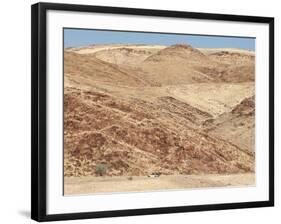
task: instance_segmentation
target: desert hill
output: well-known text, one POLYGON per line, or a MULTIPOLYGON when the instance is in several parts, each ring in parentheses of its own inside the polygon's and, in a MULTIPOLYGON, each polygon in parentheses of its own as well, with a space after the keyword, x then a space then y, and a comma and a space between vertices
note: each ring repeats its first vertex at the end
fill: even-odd
POLYGON ((221 69, 218 70, 218 80, 225 82, 236 82, 255 81, 255 54, 251 51, 236 49, 209 49, 205 50, 201 49, 209 58, 219 63, 221 63, 225 66, 221 66, 221 69))
POLYGON ((144 102, 138 102, 138 108, 133 106, 135 102, 126 102, 120 99, 116 99, 112 96, 93 91, 83 91, 72 88, 67 88, 65 94, 65 156, 65 176, 74 176, 95 175, 95 165, 105 163, 108 167, 108 175, 147 175, 154 171, 159 171, 164 174, 186 174, 209 173, 242 173, 254 170, 254 159, 252 155, 245 152, 239 148, 223 140, 211 137, 188 126, 190 121, 195 120, 192 114, 192 109, 198 117, 208 118, 210 115, 190 106, 182 105, 171 98, 158 99, 162 102, 171 100, 173 105, 166 104, 166 106, 154 105, 144 102), (158 106, 166 111, 159 117, 158 106), (176 122, 176 117, 182 117, 176 122), (190 113, 184 108, 189 108, 190 113))
POLYGON ((123 47, 119 47, 121 48, 117 48, 101 50, 95 53, 94 54, 95 57, 110 63, 112 63, 120 65, 127 65, 136 66, 141 62, 148 58, 150 56, 159 51, 159 49, 157 48, 141 48, 123 47))
POLYGON ((202 63, 203 63, 205 68, 214 69, 217 63, 211 60, 205 55, 198 50, 194 48, 189 45, 173 45, 165 48, 150 56, 143 61, 140 67, 146 72, 147 76, 144 78, 151 80, 155 80, 159 79, 159 74, 161 74, 161 84, 165 85, 198 83, 199 82, 207 82, 214 81, 211 73, 211 75, 201 71, 202 63))
POLYGON ((145 85, 145 80, 139 78, 136 73, 140 72, 139 71, 131 69, 128 72, 126 69, 114 64, 103 61, 93 56, 89 55, 83 55, 71 52, 65 51, 64 54, 64 69, 65 77, 70 81, 90 86, 94 83, 100 82, 105 83, 112 84, 113 81, 116 85, 137 86, 141 85, 145 85))
POLYGON ((254 137, 255 133, 255 97, 253 96, 243 100, 238 104, 229 112, 224 113, 220 115, 217 119, 206 120, 204 126, 206 126, 206 129, 209 134, 226 139, 240 148, 252 153, 254 153, 255 141, 254 137))
POLYGON ((238 52, 232 52, 221 50, 223 51, 220 51, 208 54, 209 57, 213 59, 227 64, 234 65, 244 64, 251 63, 251 64, 254 63, 255 57, 254 55, 250 53, 238 52))
POLYGON ((185 59, 187 63, 193 63, 199 60, 205 61, 209 61, 208 57, 202 53, 202 52, 197 49, 192 47, 191 45, 181 44, 177 44, 175 45, 169 46, 161 50, 147 58, 145 61, 148 62, 168 61, 176 59, 177 60, 181 59, 185 59))
POLYGON ((157 45, 148 46, 146 45, 125 45, 91 46, 88 48, 75 48, 65 49, 67 53, 72 52, 89 58, 95 60, 99 59, 122 70, 128 69, 130 74, 155 85, 182 84, 186 84, 202 82, 239 82, 254 81, 255 69, 254 65, 255 59, 253 52, 235 49, 208 50, 192 48, 192 46, 184 44, 179 44, 166 47, 157 45), (161 74, 161 80, 157 74, 161 74), (136 70, 131 72, 131 70, 136 70))
POLYGON ((107 45, 91 45, 83 47, 72 48, 68 48, 64 49, 67 51, 74 52, 80 54, 93 54, 98 52, 107 51, 105 50, 111 51, 121 49, 123 48, 137 50, 142 50, 147 51, 145 50, 153 51, 157 51, 162 49, 166 47, 167 46, 159 45, 154 45, 130 44, 111 44, 107 45))

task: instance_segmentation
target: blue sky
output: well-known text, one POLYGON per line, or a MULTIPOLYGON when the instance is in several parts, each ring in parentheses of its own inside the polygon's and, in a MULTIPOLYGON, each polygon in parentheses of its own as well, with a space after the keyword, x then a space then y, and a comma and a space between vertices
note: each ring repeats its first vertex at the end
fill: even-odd
POLYGON ((136 32, 114 31, 93 30, 87 29, 64 29, 64 47, 74 47, 85 46, 93 44, 150 44, 165 45, 167 46, 175 44, 189 44, 194 47, 211 48, 239 48, 251 50, 255 50, 255 38, 237 37, 214 36, 210 36, 182 34, 164 34, 154 33, 136 32))

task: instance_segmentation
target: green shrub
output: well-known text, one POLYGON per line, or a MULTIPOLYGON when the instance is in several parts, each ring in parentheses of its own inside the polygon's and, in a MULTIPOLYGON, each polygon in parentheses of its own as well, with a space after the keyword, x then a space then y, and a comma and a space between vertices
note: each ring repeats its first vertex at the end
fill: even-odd
POLYGON ((107 167, 106 164, 97 164, 95 169, 95 173, 100 176, 104 176, 105 175, 107 171, 107 167))

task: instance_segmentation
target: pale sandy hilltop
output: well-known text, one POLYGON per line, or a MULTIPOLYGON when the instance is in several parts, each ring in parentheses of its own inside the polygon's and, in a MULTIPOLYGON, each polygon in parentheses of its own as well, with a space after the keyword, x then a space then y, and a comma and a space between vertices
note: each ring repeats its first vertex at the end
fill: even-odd
POLYGON ((122 191, 133 191, 237 185, 252 185, 256 182, 254 177, 255 169, 255 52, 238 49, 197 49, 184 43, 170 46, 148 45, 101 45, 64 49, 64 160, 65 194, 74 194, 122 191), (97 177, 97 167, 101 164, 107 168, 104 177, 97 177), (161 173, 160 177, 155 178, 147 177, 156 172, 161 173))

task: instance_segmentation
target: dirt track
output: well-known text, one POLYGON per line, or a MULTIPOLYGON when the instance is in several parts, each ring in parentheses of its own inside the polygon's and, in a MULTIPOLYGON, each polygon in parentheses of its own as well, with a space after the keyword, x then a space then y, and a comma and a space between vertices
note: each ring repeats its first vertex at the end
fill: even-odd
POLYGON ((77 177, 65 178, 65 195, 86 194, 102 193, 115 192, 135 192, 150 191, 178 189, 195 188, 219 187, 232 186, 251 186, 255 185, 255 173, 247 173, 245 174, 219 175, 216 174, 212 175, 174 175, 155 177, 132 177, 132 180, 129 180, 129 177, 77 177))

